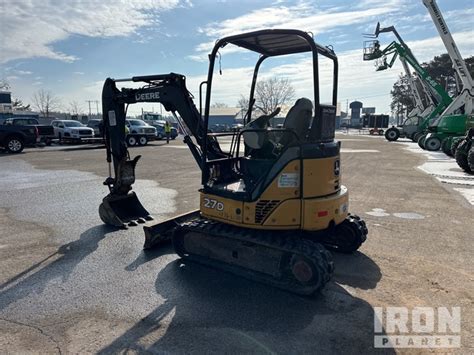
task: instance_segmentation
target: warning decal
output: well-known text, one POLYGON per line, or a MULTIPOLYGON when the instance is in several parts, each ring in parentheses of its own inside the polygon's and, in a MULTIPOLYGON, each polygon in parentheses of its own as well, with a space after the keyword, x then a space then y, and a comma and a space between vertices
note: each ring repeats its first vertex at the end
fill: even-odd
POLYGON ((116 117, 115 112, 114 110, 110 110, 109 112, 108 110, 109 126, 116 126, 116 117))
POLYGON ((285 188, 289 187, 294 188, 299 186, 299 183, 300 177, 299 173, 284 173, 279 176, 278 183, 278 187, 281 188, 285 188))

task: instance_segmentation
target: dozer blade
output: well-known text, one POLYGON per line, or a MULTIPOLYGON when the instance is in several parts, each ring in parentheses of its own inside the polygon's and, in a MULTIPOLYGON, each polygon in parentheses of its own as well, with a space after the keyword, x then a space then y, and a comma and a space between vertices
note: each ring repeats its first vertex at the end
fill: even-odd
POLYGON ((150 249, 163 243, 170 241, 175 228, 181 224, 192 220, 200 217, 200 210, 195 210, 184 214, 180 215, 162 222, 151 225, 144 226, 145 238, 144 249, 150 249))
POLYGON ((143 206, 134 192, 133 191, 125 195, 118 195, 110 194, 105 197, 99 207, 99 215, 102 221, 107 224, 118 227, 125 228, 128 226, 135 226, 139 223, 145 223, 145 222, 153 219, 148 212, 143 206))

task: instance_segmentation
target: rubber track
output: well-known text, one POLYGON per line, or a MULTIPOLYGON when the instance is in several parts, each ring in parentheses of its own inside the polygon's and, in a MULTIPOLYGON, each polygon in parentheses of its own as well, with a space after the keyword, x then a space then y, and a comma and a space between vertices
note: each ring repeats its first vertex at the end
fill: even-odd
POLYGON ((368 230, 365 221, 356 215, 349 214, 344 222, 340 223, 350 224, 352 229, 357 235, 357 240, 349 247, 347 247, 344 236, 337 237, 338 226, 333 233, 329 232, 329 236, 325 236, 325 233, 316 238, 317 241, 322 244, 328 249, 344 253, 351 253, 355 251, 365 242, 367 238, 368 230), (338 243, 338 239, 340 239, 342 243, 338 243))
MULTIPOLYGON (((190 222, 183 224, 176 229, 173 239, 175 250, 182 258, 218 268, 256 281, 265 283, 297 294, 310 295, 323 288, 330 278, 334 270, 334 264, 330 253, 321 244, 301 238, 298 231, 279 231, 257 230, 237 227, 204 218, 199 218, 190 222), (278 279, 266 274, 236 265, 192 254, 187 254, 179 240, 184 237, 187 232, 201 233, 216 238, 226 238, 258 245, 278 250, 284 254, 288 253, 305 257, 312 261, 316 266, 322 279, 315 284, 305 285, 299 283, 294 279, 284 275, 278 279)), ((288 268, 280 266, 280 270, 288 268)))

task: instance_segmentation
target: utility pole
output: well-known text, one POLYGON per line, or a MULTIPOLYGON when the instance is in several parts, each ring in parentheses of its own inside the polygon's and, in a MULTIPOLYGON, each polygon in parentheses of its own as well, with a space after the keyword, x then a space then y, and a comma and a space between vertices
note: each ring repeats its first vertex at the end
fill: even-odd
POLYGON ((98 106, 99 102, 98 100, 95 100, 96 106, 96 113, 98 117, 99 113, 99 104, 98 106))
POLYGON ((87 104, 88 102, 89 112, 89 119, 91 116, 91 103, 94 101, 92 100, 86 100, 87 104))

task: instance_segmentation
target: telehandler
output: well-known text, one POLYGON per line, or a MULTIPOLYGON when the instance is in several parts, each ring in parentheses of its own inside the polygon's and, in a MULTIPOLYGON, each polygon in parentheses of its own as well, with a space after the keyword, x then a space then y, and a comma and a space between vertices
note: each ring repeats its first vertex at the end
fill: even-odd
POLYGON ((145 248, 151 248, 171 238, 176 252, 181 258, 205 264, 296 293, 308 295, 320 290, 330 278, 333 271, 333 263, 328 248, 344 252, 356 251, 365 240, 368 232, 365 223, 358 217, 348 213, 348 190, 341 183, 340 142, 334 140, 338 66, 337 58, 332 48, 318 45, 307 32, 288 29, 271 29, 252 32, 226 37, 217 41, 209 57, 208 79, 200 85, 200 110, 197 109, 185 84, 185 76, 175 73, 134 77, 126 79, 105 79, 102 98, 109 176, 104 183, 111 190, 98 209, 104 223, 120 227, 134 226, 144 222, 145 248), (125 119, 127 105, 142 102, 158 102, 177 119, 182 131, 187 132, 184 139, 202 172, 199 209, 159 223, 150 222, 152 218, 131 189, 135 179, 134 170, 140 156, 131 159, 125 141, 125 119), (249 104, 244 128, 237 132, 225 133, 210 133, 208 129, 214 67, 218 51, 227 45, 234 45, 259 54, 251 84, 249 104), (260 66, 267 58, 309 52, 312 59, 312 71, 308 74, 313 80, 313 99, 299 98, 287 114, 282 128, 271 128, 268 123, 280 110, 253 119, 255 90, 260 66), (320 104, 318 56, 329 58, 333 65, 331 105, 320 104), (144 83, 140 88, 117 88, 117 84, 123 82, 144 83), (223 138, 232 139, 229 152, 222 150, 218 140, 223 138), (204 113, 202 109, 202 89, 206 85, 204 113))

